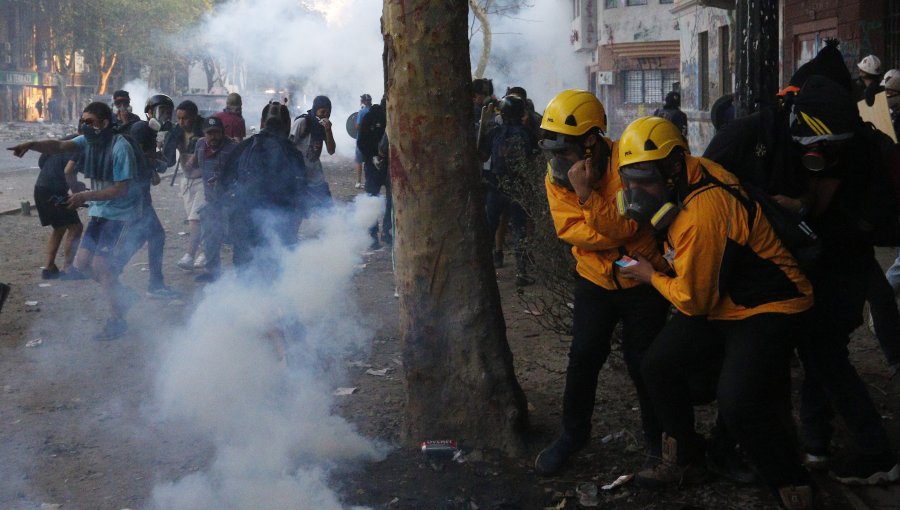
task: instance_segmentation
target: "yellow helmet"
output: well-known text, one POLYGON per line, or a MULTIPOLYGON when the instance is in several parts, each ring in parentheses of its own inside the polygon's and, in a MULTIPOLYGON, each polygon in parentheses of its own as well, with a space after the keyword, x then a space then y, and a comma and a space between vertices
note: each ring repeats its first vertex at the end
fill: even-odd
POLYGON ((591 127, 596 127, 605 133, 607 127, 605 110, 601 102, 590 91, 571 89, 560 93, 551 100, 544 111, 541 129, 569 136, 579 136, 585 134, 591 127))
POLYGON ((620 167, 643 162, 660 160, 666 158, 675 147, 681 147, 689 154, 688 144, 680 131, 671 121, 658 117, 648 116, 639 118, 628 125, 622 134, 618 143, 619 157, 618 161, 620 167))

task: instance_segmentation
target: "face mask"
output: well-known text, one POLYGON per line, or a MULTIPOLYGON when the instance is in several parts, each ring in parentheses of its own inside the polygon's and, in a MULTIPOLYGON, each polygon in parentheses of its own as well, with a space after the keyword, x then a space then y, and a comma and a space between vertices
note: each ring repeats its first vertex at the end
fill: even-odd
POLYGON ((648 182, 648 178, 659 186, 666 186, 667 190, 671 186, 663 184, 663 179, 657 170, 651 172, 646 169, 634 169, 625 167, 620 170, 624 188, 617 192, 616 199, 616 204, 619 214, 642 224, 647 224, 658 230, 663 230, 669 226, 679 212, 679 207, 670 199, 673 194, 670 190, 663 197, 659 197, 638 186, 630 186, 629 177, 635 182, 648 182))
POLYGON ((900 94, 895 94, 895 95, 887 98, 887 100, 888 104, 891 109, 896 111, 896 110, 900 109, 900 94))
POLYGON ((158 106, 153 109, 153 118, 156 119, 160 127, 157 131, 168 131, 172 129, 173 125, 171 121, 171 113, 168 108, 163 109, 162 107, 158 106))
POLYGON ((550 163, 551 177, 553 182, 566 188, 573 192, 575 190, 569 181, 568 176, 568 171, 572 166, 575 163, 559 156, 555 156, 551 158, 550 163))
POLYGON ((84 136, 86 140, 89 144, 95 144, 99 143, 103 140, 104 136, 106 130, 92 126, 88 124, 82 124, 81 129, 84 136))

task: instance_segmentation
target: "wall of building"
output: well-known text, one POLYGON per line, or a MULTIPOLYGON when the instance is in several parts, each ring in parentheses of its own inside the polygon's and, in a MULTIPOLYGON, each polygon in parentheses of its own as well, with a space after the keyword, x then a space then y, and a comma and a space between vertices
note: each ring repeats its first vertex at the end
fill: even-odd
POLYGON ((714 128, 710 119, 710 108, 721 95, 733 93, 735 52, 733 46, 734 10, 703 6, 696 0, 681 1, 671 10, 680 29, 681 71, 681 107, 688 117, 688 140, 693 153, 702 153, 714 134, 714 128), (701 38, 702 33, 706 33, 706 63, 702 63, 701 38), (705 79, 700 72, 706 68, 705 79), (705 105, 703 103, 705 89, 705 105))
MULTIPOLYGON (((628 0, 600 0, 597 5, 598 15, 598 46, 589 70, 589 84, 607 108, 609 134, 616 138, 628 123, 640 116, 652 114, 662 103, 662 98, 671 88, 672 80, 664 81, 665 85, 646 93, 655 100, 626 101, 626 77, 629 72, 668 73, 677 75, 680 62, 678 55, 678 29, 669 11, 673 4, 661 3, 657 0, 647 0, 647 5, 627 5, 628 0)), ((655 73, 652 86, 657 86, 655 73)))
POLYGON ((824 44, 825 39, 835 37, 841 41, 840 49, 848 67, 855 75, 857 62, 863 57, 869 54, 884 56, 885 44, 884 37, 885 29, 883 20, 886 13, 886 0, 784 0, 783 13, 782 67, 781 82, 786 84, 795 70, 803 63, 813 57, 824 44))

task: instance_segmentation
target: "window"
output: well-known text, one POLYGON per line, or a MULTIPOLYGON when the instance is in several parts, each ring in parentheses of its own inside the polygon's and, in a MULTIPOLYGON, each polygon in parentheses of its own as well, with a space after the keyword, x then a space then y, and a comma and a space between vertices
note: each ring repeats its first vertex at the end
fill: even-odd
POLYGON ((699 46, 698 50, 699 100, 699 110, 707 110, 709 106, 709 66, 708 43, 708 32, 702 32, 698 34, 698 40, 699 46))
POLYGON ((624 103, 662 103, 666 93, 672 90, 675 85, 680 79, 678 70, 668 69, 662 70, 657 69, 653 70, 646 70, 624 71, 623 78, 625 95, 624 103))
POLYGON ((728 25, 719 27, 719 37, 720 85, 721 94, 728 94, 733 92, 732 87, 732 77, 730 61, 730 30, 728 25))
POLYGON ((659 0, 659 3, 662 4, 673 4, 674 2, 674 0, 659 0))
POLYGON ((626 5, 628 6, 632 6, 647 5, 647 0, 626 0, 626 5))
POLYGON ((605 7, 606 9, 610 9, 617 8, 618 6, 618 0, 605 0, 605 7))

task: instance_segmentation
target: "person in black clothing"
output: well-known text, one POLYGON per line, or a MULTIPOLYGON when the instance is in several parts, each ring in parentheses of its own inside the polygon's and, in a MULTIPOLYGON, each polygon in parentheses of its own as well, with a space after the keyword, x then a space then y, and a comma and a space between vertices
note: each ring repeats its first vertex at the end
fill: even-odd
MULTIPOLYGON (((380 152, 381 145, 385 140, 386 117, 385 102, 378 104, 372 105, 360 124, 357 142, 357 149, 362 157, 365 180, 364 187, 365 192, 371 196, 378 196, 383 186, 386 190, 389 204, 391 193, 389 175, 386 158, 380 152)), ((381 238, 387 244, 392 244, 390 212, 388 208, 383 219, 381 238)), ((378 221, 369 230, 372 241, 370 249, 380 249, 378 221)))
POLYGON ((680 110, 680 92, 672 91, 665 96, 665 101, 663 107, 658 109, 654 112, 654 116, 664 118, 676 125, 683 136, 687 137, 687 117, 685 113, 680 110))
POLYGON ((303 156, 288 139, 290 119, 286 106, 273 101, 264 108, 261 121, 262 130, 258 134, 243 141, 232 151, 225 163, 218 181, 222 187, 223 209, 227 219, 234 250, 233 255, 234 266, 244 270, 255 269, 268 276, 279 269, 275 264, 273 240, 286 248, 296 245, 299 225, 309 201, 303 156))
POLYGON ((113 107, 114 113, 113 128, 117 133, 126 134, 130 133, 131 126, 136 122, 142 120, 136 114, 132 113, 132 108, 130 104, 130 96, 127 90, 116 90, 113 95, 113 107))
MULTIPOLYGON (((40 172, 34 187, 34 198, 42 226, 51 226, 53 229, 47 243, 46 259, 42 273, 42 279, 55 279, 69 270, 75 255, 83 229, 83 225, 76 210, 65 208, 65 199, 70 191, 65 176, 65 168, 68 162, 77 156, 76 154, 62 153, 64 154, 41 155, 39 162, 40 172), (55 262, 58 251, 65 235, 64 254, 61 270, 55 262)), ((63 140, 69 140, 76 135, 70 135, 63 140)))

